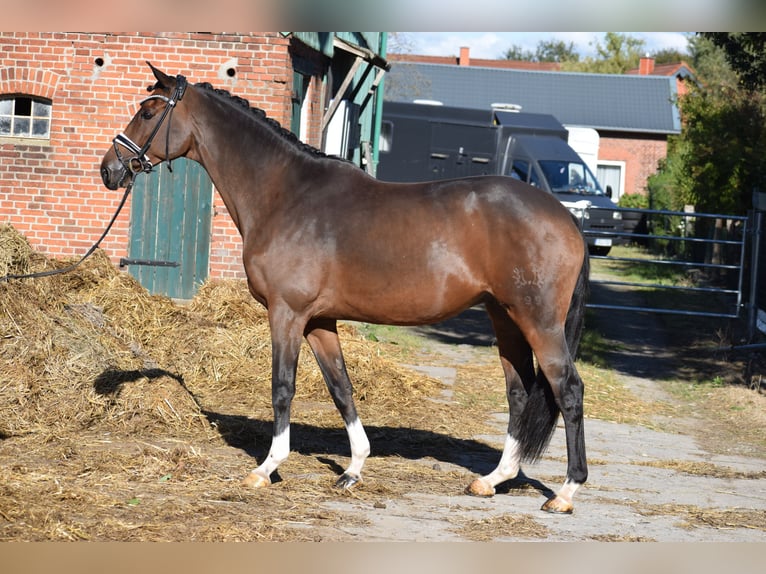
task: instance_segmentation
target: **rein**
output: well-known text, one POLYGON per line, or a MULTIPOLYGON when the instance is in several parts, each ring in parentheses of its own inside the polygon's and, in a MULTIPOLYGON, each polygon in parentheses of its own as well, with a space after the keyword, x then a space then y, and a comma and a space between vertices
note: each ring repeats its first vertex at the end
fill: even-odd
MULTIPOLYGON (((167 104, 146 142, 141 148, 122 132, 112 140, 115 152, 125 171, 121 183, 129 172, 134 176, 140 173, 148 173, 152 171, 153 166, 146 154, 164 121, 168 117, 166 137, 166 159, 169 155, 169 140, 172 112, 177 102, 181 100, 186 90, 187 82, 184 76, 178 74, 175 90, 171 98, 159 94, 153 95, 141 101, 140 105, 152 99, 160 99, 167 104), (120 154, 118 144, 128 149, 135 155, 125 158, 120 154)), ((132 177, 116 210, 101 236, 85 254, 75 263, 62 268, 34 273, 26 274, 9 274, 0 278, 0 283, 14 280, 46 277, 66 273, 75 269, 94 253, 108 234, 125 204, 133 186, 134 180, 132 177)), ((171 161, 167 158, 168 168, 172 173, 171 161)))
POLYGON ((91 256, 108 234, 122 209, 132 189, 133 181, 131 180, 128 185, 117 209, 106 228, 100 237, 81 259, 75 263, 63 268, 27 274, 9 274, 0 278, 0 283, 14 280, 46 277, 66 273, 72 271, 85 261, 89 257, 91 256))

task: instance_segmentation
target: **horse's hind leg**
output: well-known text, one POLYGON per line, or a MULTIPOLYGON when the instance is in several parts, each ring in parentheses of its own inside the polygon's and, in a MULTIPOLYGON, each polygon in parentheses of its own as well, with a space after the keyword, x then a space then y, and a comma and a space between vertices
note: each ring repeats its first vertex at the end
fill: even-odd
POLYGON ((353 399, 353 391, 351 382, 346 369, 337 332, 336 321, 311 321, 306 329, 306 338, 314 354, 335 404, 342 417, 348 433, 351 451, 351 463, 335 484, 340 488, 350 488, 360 480, 362 468, 370 452, 370 444, 357 413, 353 399))
POLYGON ((588 472, 586 458, 583 419, 583 396, 584 386, 571 357, 562 330, 539 344, 533 344, 540 367, 550 384, 554 397, 563 417, 566 435, 567 455, 567 476, 564 484, 555 497, 547 501, 543 506, 543 510, 556 513, 571 513, 573 508, 573 496, 577 489, 586 481, 588 472))
POLYGON ((465 490, 470 494, 478 496, 492 496, 495 492, 495 486, 505 481, 515 478, 519 471, 522 452, 518 438, 521 415, 526 403, 528 390, 533 383, 535 375, 532 352, 523 335, 504 309, 495 302, 487 302, 486 308, 492 322, 497 341, 500 358, 506 381, 506 391, 509 408, 509 422, 503 452, 498 466, 488 475, 475 479, 465 490))

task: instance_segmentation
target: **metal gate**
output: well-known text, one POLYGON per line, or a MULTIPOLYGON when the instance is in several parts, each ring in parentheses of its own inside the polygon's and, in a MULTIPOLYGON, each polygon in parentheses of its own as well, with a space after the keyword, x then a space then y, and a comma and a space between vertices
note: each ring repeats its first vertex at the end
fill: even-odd
MULTIPOLYGON (((617 301, 590 303, 589 308, 609 310, 622 310, 718 318, 740 318, 744 307, 752 308, 754 304, 755 284, 749 291, 751 301, 746 306, 743 299, 747 293, 746 269, 756 269, 757 261, 748 262, 748 242, 752 237, 753 217, 643 209, 619 208, 625 219, 627 214, 637 214, 642 222, 636 229, 616 234, 623 238, 620 243, 632 242, 647 247, 642 257, 612 255, 602 256, 591 255, 591 259, 619 262, 627 266, 678 269, 685 269, 687 280, 683 285, 669 284, 650 280, 620 281, 592 278, 591 284, 614 287, 614 294, 621 289, 648 289, 667 294, 667 301, 660 305, 648 306, 621 303, 617 301), (703 299, 704 308, 699 307, 700 294, 710 296, 703 299), (683 297, 693 293, 698 297, 683 297), (671 296, 672 292, 680 295, 671 296)), ((604 235, 608 233, 588 230, 584 234, 592 236, 604 235)))

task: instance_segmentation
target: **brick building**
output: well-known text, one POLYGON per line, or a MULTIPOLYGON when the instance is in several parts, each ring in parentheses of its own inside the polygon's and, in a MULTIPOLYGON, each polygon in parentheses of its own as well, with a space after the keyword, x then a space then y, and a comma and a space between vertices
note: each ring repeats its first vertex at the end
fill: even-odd
MULTIPOLYGON (((245 98, 313 146, 324 149, 336 114, 328 113, 332 100, 345 101, 357 113, 349 121, 355 122, 357 139, 343 148, 343 155, 374 171, 377 87, 384 68, 385 35, 378 33, 120 33, 96 34, 90 33, 0 32, 0 223, 10 223, 26 236, 34 248, 54 257, 80 256, 98 238, 121 199, 121 193, 107 191, 100 180, 99 165, 114 136, 123 130, 153 79, 146 60, 171 75, 184 74, 191 83, 207 82, 245 98)), ((209 255, 194 277, 196 285, 207 277, 243 277, 239 235, 219 197, 210 187, 203 190, 210 204, 209 245, 198 246, 209 255)), ((130 253, 137 229, 132 198, 101 247, 117 262, 130 253)))

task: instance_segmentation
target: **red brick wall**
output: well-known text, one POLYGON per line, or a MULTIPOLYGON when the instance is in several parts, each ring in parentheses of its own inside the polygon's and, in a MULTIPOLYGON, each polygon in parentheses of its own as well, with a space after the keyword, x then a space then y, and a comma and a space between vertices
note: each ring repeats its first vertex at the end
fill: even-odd
MULTIPOLYGON (((81 255, 100 235, 121 198, 121 192, 108 191, 100 181, 99 163, 115 135, 123 130, 153 79, 146 60, 170 74, 183 74, 193 83, 206 81, 245 98, 289 128, 292 70, 288 54, 289 40, 276 33, 222 34, 188 33, 125 33, 105 34, 0 32, 0 94, 39 96, 52 100, 51 136, 49 144, 13 143, 8 139, 0 139, 0 222, 13 224, 39 250, 55 258, 81 255), (236 70, 233 78, 226 73, 229 68, 236 70)), ((239 236, 217 193, 215 198, 210 270, 212 277, 243 277, 239 236)), ((126 206, 102 247, 115 261, 127 253, 130 206, 126 206)))
POLYGON ((633 133, 602 133, 600 134, 599 155, 600 160, 625 161, 625 187, 622 193, 636 193, 647 194, 646 183, 648 178, 657 171, 659 161, 667 156, 667 142, 664 136, 651 137, 633 133))
POLYGON ((313 75, 303 105, 309 118, 307 125, 307 133, 301 135, 303 140, 317 148, 322 149, 322 120, 324 104, 324 99, 322 91, 324 89, 324 85, 320 77, 313 75))

